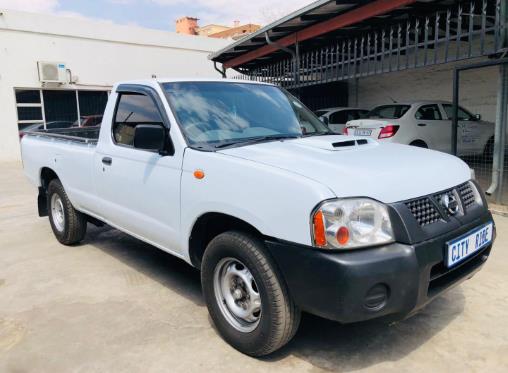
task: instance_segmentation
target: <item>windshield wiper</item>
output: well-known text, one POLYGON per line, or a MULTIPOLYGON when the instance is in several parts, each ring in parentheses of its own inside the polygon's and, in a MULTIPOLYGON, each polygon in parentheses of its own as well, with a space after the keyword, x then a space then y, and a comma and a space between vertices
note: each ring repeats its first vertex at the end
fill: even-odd
POLYGON ((252 144, 265 141, 278 140, 288 139, 292 139, 300 137, 301 136, 295 135, 272 135, 270 136, 262 136, 258 137, 241 139, 234 141, 227 142, 216 145, 215 146, 216 149, 222 148, 239 144, 247 145, 248 144, 252 144))
POLYGON ((330 135, 339 135, 341 134, 334 133, 330 131, 331 132, 316 132, 303 135, 303 137, 321 136, 330 135))

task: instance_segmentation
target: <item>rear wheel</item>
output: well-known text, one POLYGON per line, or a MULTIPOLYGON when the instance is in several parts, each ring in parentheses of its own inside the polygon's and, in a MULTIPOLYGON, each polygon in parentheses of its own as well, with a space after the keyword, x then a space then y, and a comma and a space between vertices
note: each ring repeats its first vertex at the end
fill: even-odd
POLYGON ((428 150, 428 145, 422 140, 416 140, 412 142, 408 145, 419 147, 422 148, 427 148, 428 150))
POLYGON ((50 183, 48 187, 47 197, 49 217, 50 223, 54 234, 60 243, 67 245, 71 245, 80 242, 86 234, 87 222, 86 216, 74 209, 61 183, 58 179, 54 179, 50 183))
POLYGON ((271 353, 286 344, 296 333, 300 319, 300 312, 292 300, 283 279, 261 241, 254 236, 240 232, 231 231, 219 235, 211 241, 205 252, 202 264, 202 288, 209 312, 218 331, 228 343, 243 353, 253 356, 261 356, 271 353))

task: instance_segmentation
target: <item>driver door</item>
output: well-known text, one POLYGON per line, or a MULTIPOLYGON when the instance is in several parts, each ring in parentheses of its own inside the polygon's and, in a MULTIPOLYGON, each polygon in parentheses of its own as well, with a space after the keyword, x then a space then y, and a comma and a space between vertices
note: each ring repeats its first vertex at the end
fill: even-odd
POLYGON ((178 233, 180 228, 180 184, 182 157, 182 152, 175 152, 171 155, 161 154, 157 151, 134 148, 134 133, 137 125, 162 125, 169 130, 169 121, 157 92, 149 87, 128 86, 127 90, 120 86, 117 96, 116 107, 109 136, 103 136, 96 154, 95 165, 97 192, 101 205, 101 214, 113 225, 164 249, 174 250, 179 247, 178 233))

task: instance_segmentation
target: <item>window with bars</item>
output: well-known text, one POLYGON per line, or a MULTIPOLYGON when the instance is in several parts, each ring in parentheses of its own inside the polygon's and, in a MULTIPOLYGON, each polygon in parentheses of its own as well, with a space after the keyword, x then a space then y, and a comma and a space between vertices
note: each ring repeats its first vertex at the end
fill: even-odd
POLYGON ((25 131, 29 130, 46 129, 51 129, 75 127, 92 127, 101 125, 104 110, 107 102, 109 91, 99 90, 40 89, 20 88, 15 90, 18 128, 21 139, 25 131))

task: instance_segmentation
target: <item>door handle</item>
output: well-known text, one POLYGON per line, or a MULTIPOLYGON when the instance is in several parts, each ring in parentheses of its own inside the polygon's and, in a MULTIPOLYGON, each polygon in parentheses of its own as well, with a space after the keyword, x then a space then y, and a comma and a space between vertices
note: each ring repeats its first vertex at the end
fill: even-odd
POLYGON ((424 127, 428 124, 424 123, 418 123, 417 125, 421 127, 424 127))
POLYGON ((103 159, 102 157, 102 162, 104 165, 108 165, 108 166, 112 164, 112 158, 110 157, 104 157, 103 159))

